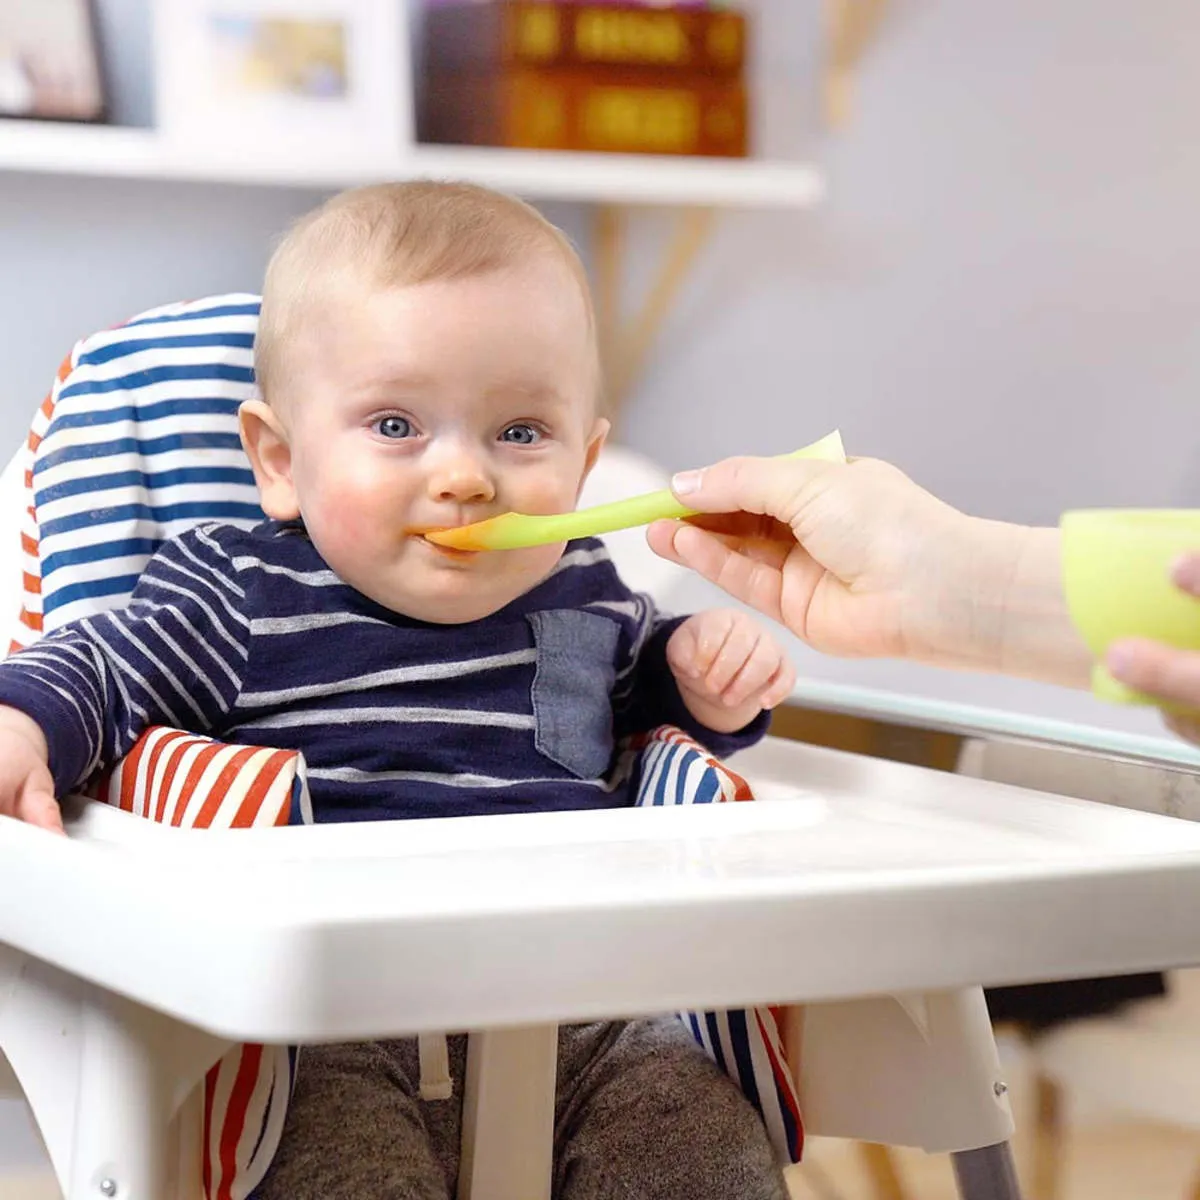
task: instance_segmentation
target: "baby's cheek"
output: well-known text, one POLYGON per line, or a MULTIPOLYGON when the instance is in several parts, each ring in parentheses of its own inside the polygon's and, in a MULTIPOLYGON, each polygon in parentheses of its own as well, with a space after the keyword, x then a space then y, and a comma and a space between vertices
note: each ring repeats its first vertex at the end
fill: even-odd
POLYGON ((534 513, 553 513, 571 511, 576 507, 576 495, 578 488, 578 479, 573 473, 569 476, 564 472, 557 472, 543 481, 534 479, 523 479, 519 496, 514 497, 512 507, 519 511, 534 513))
POLYGON ((551 545, 531 548, 504 556, 514 560, 513 565, 518 567, 519 572, 527 578, 529 586, 533 586, 549 575, 557 564, 562 552, 561 547, 557 545, 551 545))
POLYGON ((339 539, 345 546, 358 544, 378 531, 379 515, 376 505, 372 503, 371 490, 347 479, 324 480, 315 499, 318 510, 309 519, 322 528, 327 538, 339 539))
POLYGON ((326 539, 343 549, 360 544, 362 536, 362 523, 353 511, 342 507, 334 506, 324 517, 322 524, 326 539))

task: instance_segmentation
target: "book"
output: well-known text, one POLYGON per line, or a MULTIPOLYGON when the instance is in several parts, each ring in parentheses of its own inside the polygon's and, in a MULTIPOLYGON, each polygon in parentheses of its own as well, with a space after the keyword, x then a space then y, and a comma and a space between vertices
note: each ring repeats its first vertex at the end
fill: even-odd
POLYGON ((717 77, 740 77, 746 57, 746 18, 738 11, 671 7, 653 8, 631 3, 556 3, 549 0, 493 0, 465 3, 461 2, 429 8, 425 17, 423 59, 427 73, 496 69, 515 66, 640 68, 661 73, 694 73, 717 77))
POLYGON ((740 82, 683 76, 668 83, 635 71, 603 73, 519 68, 502 72, 440 73, 425 77, 419 117, 419 137, 427 142, 537 149, 738 157, 748 155, 746 90, 740 82))

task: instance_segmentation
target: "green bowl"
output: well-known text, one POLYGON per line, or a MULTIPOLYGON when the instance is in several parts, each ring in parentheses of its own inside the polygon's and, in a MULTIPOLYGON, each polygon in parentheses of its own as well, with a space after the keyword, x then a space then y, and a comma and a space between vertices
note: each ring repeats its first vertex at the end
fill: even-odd
POLYGON ((1063 587, 1071 619, 1097 661, 1092 676, 1093 693, 1100 698, 1120 703, 1151 704, 1161 703, 1120 683, 1101 665, 1111 642, 1127 637, 1146 637, 1179 648, 1200 652, 1200 602, 1177 589, 1169 579, 1174 562, 1187 552, 1200 552, 1200 510, 1111 510, 1074 510, 1061 516, 1063 587))

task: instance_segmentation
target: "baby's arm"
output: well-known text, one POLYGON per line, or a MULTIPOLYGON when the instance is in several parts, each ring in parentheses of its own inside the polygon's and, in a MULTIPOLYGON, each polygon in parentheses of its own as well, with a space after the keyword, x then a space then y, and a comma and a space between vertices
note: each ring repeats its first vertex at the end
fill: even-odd
POLYGON ((0 812, 57 828, 57 810, 48 816, 55 795, 64 794, 98 769, 123 757, 148 725, 167 724, 198 732, 213 730, 238 697, 248 653, 249 623, 241 608, 245 598, 228 555, 213 537, 201 529, 165 544, 148 564, 128 607, 74 622, 0 664, 0 812))
POLYGON ((666 659, 688 711, 705 726, 719 733, 731 733, 745 727, 763 711, 773 708, 788 696, 795 681, 795 670, 779 644, 758 621, 738 609, 708 610, 691 616, 673 631, 666 646, 666 659))

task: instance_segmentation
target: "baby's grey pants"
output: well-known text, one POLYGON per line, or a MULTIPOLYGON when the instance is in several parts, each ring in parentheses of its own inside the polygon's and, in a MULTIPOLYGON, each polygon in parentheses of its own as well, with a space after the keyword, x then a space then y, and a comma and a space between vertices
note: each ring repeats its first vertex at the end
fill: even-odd
MULTIPOLYGON (((736 1085, 710 1061, 676 1017, 569 1026, 560 1029, 554 1139, 553 1200, 787 1200, 787 1188, 760 1119, 736 1085)), ((417 1039, 303 1048, 280 1150, 253 1200, 454 1200, 457 1179, 466 1037, 456 1036, 448 1040, 455 1095, 443 1101, 420 1100, 417 1039)))

